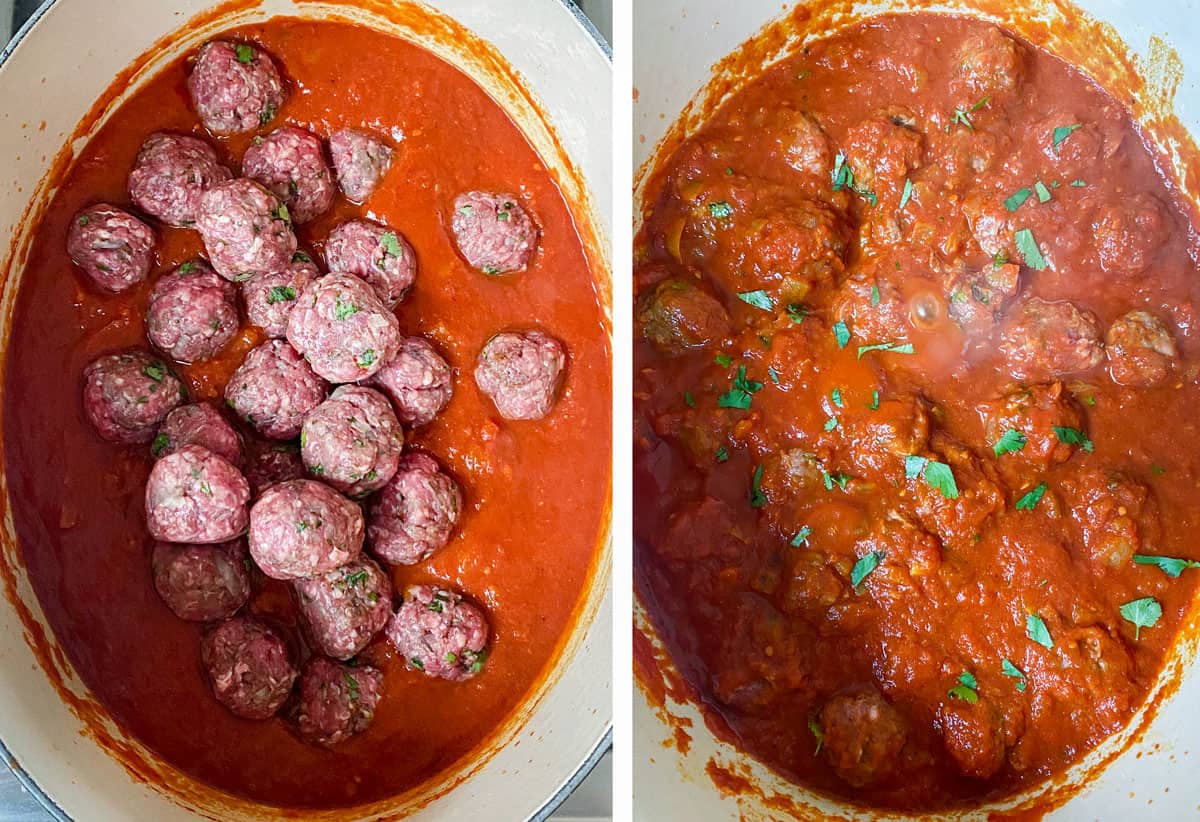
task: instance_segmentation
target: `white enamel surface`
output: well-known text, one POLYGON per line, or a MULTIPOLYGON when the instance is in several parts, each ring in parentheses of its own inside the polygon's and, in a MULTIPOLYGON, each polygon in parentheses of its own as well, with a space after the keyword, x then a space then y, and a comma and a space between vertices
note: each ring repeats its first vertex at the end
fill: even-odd
MULTIPOLYGON (((6 160, 0 179, 0 246, 6 254, 16 225, 44 175, 62 143, 117 73, 164 35, 210 4, 201 0, 123 0, 118 4, 88 0, 58 0, 0 68, 0 153, 6 160)), ((598 573, 582 619, 550 681, 549 692, 538 695, 504 732, 508 742, 460 785, 415 813, 414 819, 477 818, 481 808, 515 820, 540 815, 602 741, 611 723, 611 580, 606 569, 598 573)), ((475 0, 438 0, 427 4, 450 15, 497 48, 519 72, 549 118, 571 162, 582 172, 591 194, 576 200, 582 220, 590 220, 602 248, 606 249, 612 205, 610 127, 611 69, 601 50, 560 0, 525 0, 516 16, 507 3, 482 3, 475 0)), ((159 790, 132 781, 124 768, 95 745, 78 720, 57 697, 26 644, 20 622, 7 600, 0 599, 0 736, 14 760, 69 816, 81 820, 181 820, 195 817, 159 790)), ((323 11, 313 3, 294 5, 288 0, 266 0, 253 15, 296 14, 319 17, 323 11)), ((194 809, 211 817, 231 820, 276 818, 273 813, 217 805, 194 809)), ((364 819, 414 809, 439 786, 428 786, 386 809, 374 808, 364 819)), ((550 136, 533 121, 514 113, 553 169, 556 161, 546 150, 550 136)), ((20 597, 40 618, 40 610, 25 578, 17 578, 20 597)), ((6 308, 15 294, 15 276, 3 295, 6 308)), ((457 63, 445 47, 433 49, 457 63)), ((599 567, 609 568, 607 552, 599 567)))
MULTIPOLYGON (((708 83, 714 63, 738 47, 781 13, 781 0, 662 0, 634 3, 634 58, 633 165, 636 170, 653 157, 657 144, 685 106, 708 83)), ((634 806, 636 820, 689 819, 697 820, 778 819, 783 814, 752 798, 722 797, 704 771, 711 759, 753 776, 768 794, 775 792, 844 818, 903 818, 877 814, 861 814, 805 793, 713 737, 694 705, 669 703, 671 714, 693 720, 688 732, 694 740, 687 755, 663 744, 673 732, 635 686, 633 715, 634 806)), ((1200 716, 1193 707, 1200 703, 1200 667, 1181 658, 1168 668, 1165 678, 1184 677, 1179 690, 1162 706, 1143 738, 1065 805, 1047 818, 1058 820, 1176 820, 1200 817, 1200 716)), ((1195 3, 1166 0, 1084 0, 1077 4, 1091 15, 1114 25, 1131 49, 1146 56, 1151 35, 1161 37, 1177 50, 1186 69, 1176 97, 1175 112, 1193 135, 1200 134, 1200 24, 1195 3)), ((1089 761, 1119 747, 1121 739, 1112 739, 1089 761)), ((962 818, 986 819, 988 807, 961 814, 962 818)), ((635 620, 648 635, 654 632, 641 610, 635 620)), ((870 3, 871 8, 887 8, 888 2, 870 3)))

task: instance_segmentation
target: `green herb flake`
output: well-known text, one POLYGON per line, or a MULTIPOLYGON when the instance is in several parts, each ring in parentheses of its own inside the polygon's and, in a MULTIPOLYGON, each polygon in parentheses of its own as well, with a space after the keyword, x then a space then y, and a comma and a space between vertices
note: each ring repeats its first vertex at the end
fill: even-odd
POLYGON ((1047 649, 1052 649, 1054 645, 1051 635, 1043 619, 1037 614, 1028 614, 1026 618, 1026 633, 1028 638, 1047 649))
POLYGON ((732 363, 732 359, 728 355, 722 354, 718 354, 713 358, 716 364, 722 367, 729 367, 732 363))
POLYGON ((151 447, 152 455, 157 458, 170 446, 170 439, 168 435, 160 433, 154 439, 151 447))
POLYGON ((812 533, 811 528, 806 525, 801 528, 791 540, 789 544, 793 547, 800 547, 808 543, 812 533))
POLYGON ((380 237, 380 242, 385 256, 397 257, 398 258, 403 256, 403 249, 397 236, 394 232, 385 232, 380 237))
POLYGON ((1070 427, 1053 426, 1053 429, 1060 442, 1071 445, 1076 445, 1080 447, 1085 451, 1090 453, 1094 451, 1094 445, 1090 440, 1081 430, 1070 427))
POLYGON ((713 202, 708 204, 708 209, 712 217, 719 219, 728 219, 733 214, 733 208, 728 202, 723 201, 719 202, 713 202))
POLYGON ((348 301, 344 301, 340 295, 336 299, 335 303, 334 314, 335 319, 339 321, 344 321, 354 314, 359 312, 359 307, 353 303, 348 301))
POLYGON ((999 457, 1005 454, 1018 452, 1026 446, 1027 442, 1027 436, 1019 430, 1010 428, 1006 430, 998 441, 993 444, 994 456, 999 457))
POLYGON ((875 351, 904 354, 910 355, 915 353, 914 346, 910 343, 885 342, 881 343, 859 346, 857 350, 857 358, 860 359, 866 354, 870 352, 875 351))
POLYGON ((1076 179, 1071 182, 1070 186, 1079 188, 1086 187, 1087 183, 1081 179, 1076 179))
POLYGON ((746 372, 746 366, 739 366, 737 375, 734 379, 732 388, 718 398, 718 407, 725 408, 735 408, 745 410, 751 408, 752 396, 763 388, 763 383, 747 379, 746 372))
POLYGON ((156 383, 160 383, 169 372, 165 365, 160 362, 155 361, 145 365, 142 369, 142 373, 151 380, 156 383))
POLYGON ((837 472, 833 474, 822 472, 824 486, 826 490, 832 490, 835 485, 840 489, 845 491, 852 477, 842 472, 837 472))
POLYGON ((1003 675, 1017 679, 1016 687, 1017 691, 1023 693, 1027 687, 1027 679, 1025 673, 1018 668, 1008 659, 1004 658, 1001 662, 1001 671, 1003 675))
POLYGON ((1018 251, 1022 256, 1025 263, 1029 268, 1040 271, 1047 267, 1046 261, 1031 230, 1026 228, 1017 231, 1015 235, 1016 246, 1018 251))
POLYGON ((414 668, 423 672, 425 669, 423 662, 417 657, 412 657, 409 661, 414 668))
POLYGON ((1010 212, 1014 212, 1032 196, 1032 191, 1027 187, 1023 187, 1004 200, 1004 207, 1010 212))
POLYGON ((268 103, 262 110, 259 117, 261 125, 266 125, 273 119, 276 113, 276 108, 274 104, 268 103))
POLYGON ((88 225, 90 221, 89 215, 85 214, 80 214, 77 219, 77 224, 82 227, 88 225))
POLYGON ((1047 203, 1051 198, 1050 192, 1044 184, 1039 180, 1035 182, 1034 189, 1038 199, 1039 203, 1047 203))
POLYGON ((254 49, 249 45, 243 43, 235 44, 236 59, 239 63, 248 64, 252 62, 254 58, 254 49))
POLYGON ((951 698, 963 700, 970 704, 975 704, 978 702, 977 681, 973 674, 969 672, 964 672, 959 675, 958 680, 959 684, 949 690, 948 695, 951 698))
POLYGON ((281 302, 294 301, 297 296, 295 289, 289 286, 273 286, 268 293, 267 304, 275 304, 281 302))
POLYGON ((830 393, 831 400, 836 407, 840 408, 844 408, 844 402, 840 388, 834 388, 830 393))
POLYGON ((725 463, 729 458, 728 450, 723 446, 717 448, 715 455, 715 458, 718 463, 725 463))
POLYGON ((857 560, 852 569, 850 579, 853 588, 857 588, 863 580, 873 572, 885 557, 883 552, 874 551, 866 554, 857 560))
POLYGON ((871 403, 867 407, 871 410, 878 410, 880 403, 880 396, 878 390, 874 390, 872 393, 872 399, 871 403))
POLYGON ((686 405, 690 408, 694 408, 696 406, 696 402, 691 392, 684 392, 684 401, 686 405))
POLYGON ((187 261, 178 266, 177 273, 185 275, 189 275, 195 271, 197 267, 195 261, 187 261))
POLYGON ((823 745, 824 735, 823 730, 815 718, 809 718, 808 723, 808 728, 813 736, 815 741, 815 747, 813 753, 814 757, 819 755, 823 745))
POLYGON ((921 476, 929 460, 925 457, 917 455, 909 455, 905 457, 905 475, 907 479, 915 479, 921 476))
POLYGON ((795 324, 801 324, 808 313, 808 309, 804 305, 793 303, 786 306, 786 313, 790 321, 795 324))
POLYGON ((1073 124, 1054 128, 1052 135, 1052 144, 1054 153, 1057 155, 1063 141, 1067 139, 1074 131, 1081 127, 1082 124, 1073 124))
POLYGON ((924 475, 926 483, 932 488, 940 492, 945 499, 958 499, 959 493, 951 467, 946 463, 932 460, 925 466, 924 475))
POLYGON ((1153 597, 1143 597, 1126 603, 1120 606, 1120 615, 1135 626, 1135 641, 1140 639, 1140 631, 1142 627, 1150 628, 1157 624, 1162 615, 1162 609, 1160 603, 1153 597))
POLYGON ((851 333, 847 324, 843 321, 838 321, 833 324, 832 329, 839 349, 845 348, 851 337, 851 333))
POLYGON ((880 291, 877 285, 872 287, 870 299, 870 303, 872 307, 877 307, 881 301, 881 296, 880 291))
POLYGON ((774 309, 774 304, 770 296, 763 290, 753 290, 755 291, 739 292, 737 295, 740 300, 756 308, 766 311, 770 311, 774 309))
POLYGON ((768 375, 770 379, 773 384, 778 385, 780 381, 779 377, 773 366, 768 366, 768 375))
POLYGON ((350 673, 343 671, 342 674, 343 682, 345 683, 349 696, 352 701, 358 701, 360 698, 360 689, 357 680, 350 673))
POLYGON ((823 427, 826 432, 830 432, 838 428, 839 423, 837 417, 829 417, 826 421, 823 427))
POLYGON ((752 508, 760 508, 768 501, 761 490, 761 481, 764 469, 761 464, 757 466, 753 475, 751 489, 749 497, 749 503, 752 508))
POLYGON ((292 257, 292 263, 309 263, 312 261, 310 256, 306 253, 302 251, 296 251, 292 257))
POLYGON ((1162 556, 1140 555, 1134 555, 1133 560, 1135 564, 1144 565, 1151 565, 1157 567, 1170 578, 1175 579, 1179 577, 1184 570, 1191 568, 1200 568, 1200 562, 1192 560, 1162 556))
POLYGON ((906 178, 898 208, 898 210, 904 210, 911 198, 913 187, 911 179, 906 178))
POLYGON ((1017 510, 1029 511, 1034 509, 1043 497, 1047 489, 1045 482, 1039 484, 1018 499, 1015 505, 1017 510))
POLYGON ((376 362, 377 357, 373 349, 368 349, 363 351, 356 361, 358 367, 364 369, 368 368, 376 362))
POLYGON ((272 216, 282 221, 290 223, 290 214, 286 205, 287 204, 281 204, 271 212, 272 216))

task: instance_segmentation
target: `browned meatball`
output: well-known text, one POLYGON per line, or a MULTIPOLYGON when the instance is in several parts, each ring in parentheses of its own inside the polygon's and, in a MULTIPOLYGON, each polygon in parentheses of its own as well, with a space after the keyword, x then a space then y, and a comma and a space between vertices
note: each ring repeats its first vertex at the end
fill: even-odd
POLYGON ((1179 355, 1170 332, 1164 322, 1148 312, 1136 309, 1115 320, 1108 330, 1105 337, 1109 374, 1115 382, 1125 386, 1148 387, 1162 384, 1170 378, 1179 355))
POLYGON ((1015 389, 996 399, 979 404, 977 410, 983 422, 986 442, 1002 466, 1013 462, 1040 472, 1045 471, 1050 465, 1066 461, 1078 446, 1061 441, 1054 428, 1082 429, 1081 413, 1059 382, 1015 389))
POLYGON ((1139 193, 1099 208, 1092 218, 1092 227, 1099 261, 1103 271, 1122 276, 1138 275, 1149 267, 1158 251, 1166 242, 1172 229, 1171 221, 1162 202, 1150 193, 1139 193))
POLYGON ((943 703, 938 710, 938 718, 947 751, 961 772, 971 778, 985 780, 994 776, 1005 763, 1007 753, 1002 718, 984 702, 973 704, 951 702, 943 703))
POLYGON ((922 164, 924 152, 924 140, 921 134, 906 124, 911 118, 903 113, 891 114, 885 112, 876 117, 865 120, 852 128, 847 136, 846 145, 846 160, 854 174, 856 187, 874 189, 876 178, 892 186, 904 180, 908 174, 922 164))
POLYGON ((995 27, 988 27, 981 32, 964 40, 958 48, 957 61, 958 72, 951 84, 961 106, 965 107, 973 105, 986 97, 992 102, 1000 102, 1017 90, 1024 76, 1024 60, 1020 48, 1014 39, 995 27))
POLYGON ((1091 312, 1080 309, 1070 302, 1048 302, 1034 297, 1020 307, 1003 330, 1000 349, 1006 356, 1012 375, 1018 379, 1050 379, 1091 369, 1100 363, 1104 356, 1098 321, 1091 312))
POLYGON ((1121 472, 1108 470, 1090 470, 1082 473, 1067 475, 1062 482, 1062 488, 1080 535, 1086 558, 1098 565, 1116 568, 1127 565, 1146 545, 1153 545, 1158 534, 1159 523, 1147 488, 1121 472))
POLYGON ((835 696, 825 703, 818 716, 823 736, 822 749, 826 759, 837 775, 853 787, 860 787, 876 783, 895 771, 897 758, 906 740, 907 730, 904 718, 871 686, 835 696))
POLYGON ((665 352, 676 353, 710 344, 728 335, 730 331, 730 319, 723 305, 698 281, 681 278, 672 278, 661 282, 642 299, 637 318, 645 337, 665 352))

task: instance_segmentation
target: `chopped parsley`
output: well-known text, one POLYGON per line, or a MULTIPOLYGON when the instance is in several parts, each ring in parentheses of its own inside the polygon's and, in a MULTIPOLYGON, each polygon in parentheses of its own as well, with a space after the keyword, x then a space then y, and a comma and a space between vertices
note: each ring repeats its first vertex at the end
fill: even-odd
POLYGON ((153 457, 159 457, 170 444, 170 439, 167 434, 160 433, 154 438, 151 448, 153 457))
POLYGON ((1079 188, 1084 187, 1087 185, 1085 181, 1081 179, 1076 179, 1071 182, 1070 186, 1079 188))
POLYGON ((356 361, 359 368, 366 369, 376 362, 376 354, 373 349, 368 349, 363 351, 356 361))
POLYGON ((342 677, 348 691, 349 697, 352 701, 358 701, 360 698, 360 690, 357 680, 350 673, 342 671, 342 677))
POLYGON ((1081 127, 1082 124, 1073 124, 1054 128, 1052 135, 1052 144, 1054 152, 1057 155, 1063 141, 1067 139, 1074 131, 1081 127))
POLYGON ((254 49, 249 45, 243 43, 235 44, 236 59, 239 63, 248 64, 252 62, 254 58, 254 49))
POLYGON ((837 472, 833 474, 826 472, 822 472, 824 487, 828 490, 832 490, 835 485, 844 491, 852 477, 842 472, 837 472))
POLYGON ((826 432, 830 432, 838 428, 839 422, 836 417, 829 417, 826 421, 823 427, 826 432))
POLYGON ((870 298, 870 303, 872 307, 877 307, 882 299, 878 285, 874 285, 872 288, 870 298))
POLYGON ((830 393, 831 400, 836 407, 840 408, 844 408, 844 402, 840 388, 834 388, 830 393))
POLYGON ((155 361, 145 365, 142 369, 142 373, 156 383, 160 383, 168 373, 168 369, 160 362, 155 361))
POLYGON ((302 251, 296 251, 292 257, 292 262, 295 263, 301 262, 308 263, 312 261, 310 256, 306 253, 302 251))
POLYGON ((1081 431, 1071 427, 1053 426, 1053 429, 1060 442, 1071 445, 1078 445, 1085 451, 1091 453, 1094 449, 1094 445, 1086 435, 1081 431))
POLYGON ((885 342, 881 343, 859 346, 857 349, 857 358, 860 359, 867 353, 874 351, 886 352, 904 354, 914 354, 915 350, 913 345, 908 343, 885 342))
POLYGON ((948 695, 951 698, 964 700, 970 704, 975 704, 978 702, 977 681, 974 675, 969 672, 964 672, 959 675, 958 680, 959 684, 949 690, 948 695))
POLYGON ((1025 673, 1018 668, 1008 659, 1004 658, 1001 662, 1001 671, 1003 675, 1017 679, 1016 688, 1018 692, 1024 692, 1027 687, 1027 679, 1025 673))
POLYGON ((340 295, 336 299, 334 313, 335 320, 343 321, 359 311, 359 307, 353 303, 348 301, 344 301, 340 295))
POLYGON ((409 661, 413 667, 423 672, 425 670, 423 662, 418 657, 412 657, 409 661))
POLYGON ((871 403, 867 407, 871 410, 878 410, 880 402, 880 398, 878 390, 874 390, 872 393, 872 399, 871 403))
POLYGON ((791 303, 786 308, 786 313, 789 319, 795 324, 801 324, 808 313, 808 309, 803 304, 791 303))
POLYGON ((187 261, 178 266, 177 273, 185 275, 193 273, 196 269, 196 263, 193 261, 187 261))
POLYGON ((822 748, 824 737, 823 730, 815 718, 809 718, 808 723, 808 728, 813 736, 816 744, 813 753, 813 757, 818 756, 822 748))
POLYGON ((918 455, 907 455, 905 459, 905 476, 909 479, 923 478, 928 486, 940 492, 945 499, 958 499, 959 493, 952 469, 947 463, 929 459, 918 455))
POLYGON ((780 382, 779 377, 773 366, 768 366, 768 375, 771 380, 773 384, 778 385, 780 382))
POLYGON ((403 249, 397 236, 394 232, 385 232, 380 237, 380 242, 385 256, 399 257, 403 257, 403 249))
POLYGON ((763 290, 753 290, 755 291, 739 292, 737 295, 740 300, 752 306, 762 310, 769 311, 774 310, 774 304, 770 296, 763 290))
POLYGON ((835 158, 834 168, 831 175, 832 181, 832 187, 833 191, 848 190, 867 200, 871 206, 877 205, 878 199, 873 191, 856 185, 854 175, 847 162, 846 154, 839 152, 835 158))
POLYGON ((260 113, 260 124, 265 125, 273 119, 276 113, 276 109, 275 105, 268 103, 262 110, 260 113))
POLYGON ((806 525, 801 528, 791 540, 789 544, 794 547, 800 547, 808 543, 812 533, 811 528, 806 525))
POLYGON ((1032 194, 1032 190, 1027 187, 1023 187, 1004 200, 1004 207, 1010 212, 1014 212, 1023 204, 1027 201, 1032 194))
POLYGON ((1045 269, 1047 265, 1046 261, 1031 230, 1026 228, 1017 231, 1015 235, 1016 246, 1018 251, 1022 256, 1026 265, 1030 268, 1040 271, 1045 269))
POLYGON ((749 503, 752 508, 760 508, 768 501, 761 490, 761 481, 764 468, 761 464, 757 466, 753 475, 751 489, 749 497, 749 503))
POLYGON ((716 451, 715 456, 717 463, 725 463, 729 458, 728 450, 723 446, 719 446, 716 451))
POLYGON ((851 337, 851 333, 847 324, 843 321, 838 321, 833 324, 832 329, 839 348, 842 349, 846 347, 851 337))
POLYGON ((1144 627, 1154 627, 1162 616, 1162 609, 1160 603, 1153 597, 1144 597, 1126 603, 1120 606, 1121 616, 1135 626, 1135 641, 1140 639, 1140 630, 1144 627))
POLYGON ((736 408, 745 410, 750 408, 753 394, 761 390, 764 385, 760 382, 749 380, 746 376, 746 366, 739 367, 731 389, 718 397, 718 406, 724 408, 736 408))
POLYGON ((1040 203, 1047 203, 1051 198, 1050 192, 1041 180, 1037 180, 1034 185, 1034 190, 1040 203))
POLYGON ((722 367, 729 367, 732 363, 732 359, 728 355, 722 354, 718 354, 713 358, 716 364, 722 367))
POLYGON ((913 187, 911 179, 906 178, 898 208, 898 209, 903 211, 911 198, 913 187))
POLYGON ((1028 614, 1026 618, 1026 633, 1028 638, 1047 649, 1052 649, 1054 645, 1051 635, 1043 619, 1037 614, 1028 614))
POLYGON ((273 286, 268 293, 267 304, 275 304, 280 302, 293 301, 297 298, 295 289, 289 286, 273 286))
POLYGON ((723 201, 719 202, 713 202, 708 204, 708 209, 711 216, 717 219, 727 219, 733 214, 733 208, 728 202, 723 201))
POLYGON ((286 205, 287 204, 281 204, 275 209, 271 213, 275 218, 285 222, 290 222, 290 214, 286 205))
POLYGON ((688 407, 693 408, 696 406, 696 402, 691 392, 684 392, 684 402, 688 407))
POLYGON ((1012 453, 1022 450, 1027 443, 1027 436, 1019 430, 1010 428, 1005 431, 997 442, 993 444, 994 456, 999 457, 1005 454, 1012 453))
POLYGON ((85 214, 80 214, 77 219, 77 224, 82 227, 87 225, 90 221, 89 215, 85 214))
POLYGON ((989 102, 991 96, 985 96, 966 111, 959 109, 955 109, 952 119, 952 123, 957 123, 965 126, 970 130, 974 130, 974 125, 969 115, 978 111, 989 102))
POLYGON ((1017 510, 1033 510, 1043 497, 1047 489, 1046 483, 1039 484, 1018 499, 1015 505, 1017 510))
POLYGON ((1144 565, 1152 565, 1158 568, 1170 578, 1174 579, 1179 577, 1184 570, 1191 568, 1200 568, 1200 562, 1192 560, 1162 556, 1140 555, 1134 555, 1133 560, 1135 564, 1144 565))
POLYGON ((874 551, 866 554, 856 561, 851 571, 850 580, 853 588, 857 588, 862 581, 874 571, 885 557, 883 552, 874 551))

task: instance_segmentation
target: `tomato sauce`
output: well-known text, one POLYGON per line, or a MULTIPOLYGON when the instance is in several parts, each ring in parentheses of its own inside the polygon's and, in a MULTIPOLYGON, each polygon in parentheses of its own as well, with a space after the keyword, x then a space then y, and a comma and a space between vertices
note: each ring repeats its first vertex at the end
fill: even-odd
POLYGON ((986 23, 948 16, 915 14, 874 17, 805 47, 746 85, 653 172, 635 255, 635 576, 661 638, 723 735, 796 782, 856 803, 921 812, 1005 796, 1061 772, 1129 721, 1155 682, 1195 593, 1199 507, 1197 279, 1195 216, 1122 106, 1070 65, 986 23), (1128 333, 1136 326, 1149 334, 1131 349, 1128 333))
MULTIPOLYGON (((464 488, 465 512, 450 545, 422 565, 394 569, 395 586, 440 579, 483 604, 493 629, 492 650, 483 673, 467 683, 448 683, 406 670, 381 638, 361 656, 385 671, 384 695, 370 730, 330 751, 302 743, 281 719, 257 723, 236 718, 213 700, 199 662, 200 627, 174 618, 152 589, 142 490, 151 462, 147 447, 121 448, 101 441, 82 415, 81 371, 96 355, 131 346, 145 346, 143 316, 153 279, 203 250, 196 233, 158 225, 157 266, 150 282, 118 296, 102 295, 72 266, 64 250, 68 221, 81 206, 103 200, 128 207, 125 179, 143 139, 156 129, 203 134, 184 87, 188 66, 182 57, 124 103, 83 149, 61 181, 28 257, 12 327, 5 392, 5 450, 14 517, 27 571, 49 621, 77 672, 122 726, 171 763, 206 783, 253 800, 295 807, 342 806, 395 795, 449 768, 488 737, 547 671, 578 607, 598 549, 610 480, 610 354, 601 294, 570 211, 550 172, 506 113, 464 74, 412 43, 350 24, 279 18, 234 31, 272 53, 289 87, 289 98, 270 127, 293 123, 324 137, 346 125, 378 131, 396 146, 395 159, 379 190, 360 208, 339 199, 330 213, 298 230, 300 246, 320 262, 321 240, 341 221, 364 215, 399 229, 417 251, 417 286, 397 310, 402 332, 431 338, 455 370, 455 397, 434 423, 409 435, 412 444, 437 456, 464 488), (531 424, 502 421, 471 378, 477 352, 494 332, 537 325, 565 342, 569 357, 563 393, 549 417, 531 424), (527 272, 492 279, 472 270, 457 255, 448 229, 454 195, 471 188, 520 194, 542 231, 540 250, 527 272)), ((247 325, 219 356, 181 370, 194 398, 220 401, 226 379, 262 334, 247 325)), ((286 585, 262 580, 249 608, 299 633, 286 585)), ((252 134, 210 141, 235 172, 252 134)))

